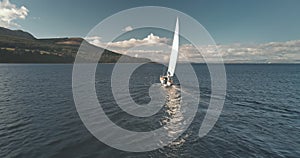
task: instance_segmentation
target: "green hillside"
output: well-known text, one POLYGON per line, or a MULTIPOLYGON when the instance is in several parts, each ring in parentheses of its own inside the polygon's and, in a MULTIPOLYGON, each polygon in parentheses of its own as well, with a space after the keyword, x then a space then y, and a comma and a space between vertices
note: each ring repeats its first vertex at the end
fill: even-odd
MULTIPOLYGON (((17 30, 15 31, 0 27, 0 63, 73 63, 78 50, 82 42, 87 42, 81 38, 59 38, 41 39, 37 39, 29 33, 23 31, 17 30)), ((99 62, 104 63, 115 63, 122 55, 108 50, 104 50, 104 52, 99 62)), ((150 60, 131 57, 123 55, 125 59, 124 62, 150 62, 150 60)), ((97 47, 88 43, 84 44, 91 50, 99 52, 99 51, 103 51, 103 48, 97 47)))

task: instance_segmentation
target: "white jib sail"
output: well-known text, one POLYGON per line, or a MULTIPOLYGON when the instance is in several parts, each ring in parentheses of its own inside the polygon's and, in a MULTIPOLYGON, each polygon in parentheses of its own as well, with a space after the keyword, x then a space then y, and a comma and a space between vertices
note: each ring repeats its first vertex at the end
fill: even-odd
POLYGON ((178 18, 177 18, 175 30, 173 40, 172 49, 169 63, 168 70, 168 76, 172 76, 171 77, 174 75, 177 61, 178 57, 179 40, 179 23, 178 18))

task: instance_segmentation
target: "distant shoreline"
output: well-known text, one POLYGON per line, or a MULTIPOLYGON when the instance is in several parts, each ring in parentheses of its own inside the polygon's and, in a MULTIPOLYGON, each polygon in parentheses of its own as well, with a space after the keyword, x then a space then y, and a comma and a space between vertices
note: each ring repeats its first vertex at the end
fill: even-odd
MULTIPOLYGON (((209 64, 216 64, 233 65, 300 65, 300 63, 208 63, 209 64)), ((10 62, 0 62, 1 65, 8 64, 6 65, 10 64, 13 65, 13 64, 17 65, 17 64, 21 65, 30 64, 38 64, 55 65, 59 65, 61 64, 66 65, 74 65, 74 63, 70 63, 66 62, 65 63, 61 62, 62 63, 57 62, 53 63, 49 62, 50 63, 44 62, 34 62, 36 63, 30 62, 16 62, 18 63, 10 62)), ((195 63, 191 63, 189 64, 198 65, 207 65, 207 63, 195 63)), ((147 64, 159 64, 161 63, 150 62, 148 63, 144 63, 147 64)), ((97 63, 100 64, 117 64, 114 62, 110 63, 97 63)), ((138 62, 134 63, 117 63, 120 64, 137 64, 138 62)), ((90 64, 88 63, 81 63, 84 64, 90 64)), ((185 64, 183 63, 177 63, 180 64, 185 64)))

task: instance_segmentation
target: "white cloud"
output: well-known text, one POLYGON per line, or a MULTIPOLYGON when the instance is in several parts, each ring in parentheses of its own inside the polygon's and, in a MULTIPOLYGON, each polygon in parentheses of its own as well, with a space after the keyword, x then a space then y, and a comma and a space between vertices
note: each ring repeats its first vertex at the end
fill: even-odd
MULTIPOLYGON (((295 41, 277 42, 272 42, 260 44, 254 44, 250 45, 244 44, 216 45, 218 46, 209 45, 205 46, 199 46, 200 51, 190 44, 182 44, 179 49, 179 61, 184 61, 188 60, 194 62, 205 62, 202 56, 206 56, 206 62, 219 62, 218 58, 222 56, 224 62, 231 63, 263 63, 274 62, 279 63, 300 62, 300 40, 293 40, 295 41)), ((169 57, 171 49, 170 43, 171 39, 150 34, 146 38, 142 39, 137 39, 133 38, 128 40, 113 42, 105 43, 101 42, 101 37, 90 37, 86 40, 95 45, 102 47, 108 46, 107 48, 116 52, 117 52, 133 56, 144 57, 149 58, 155 61, 163 59, 167 61, 169 57)))
POLYGON ((112 42, 110 42, 106 43, 102 41, 101 37, 96 36, 88 37, 85 38, 88 42, 97 46, 111 50, 115 52, 132 56, 138 56, 142 58, 148 58, 154 61, 161 61, 161 58, 167 55, 164 53, 168 52, 168 55, 171 49, 169 45, 170 41, 168 38, 162 37, 157 36, 151 33, 146 37, 142 39, 130 38, 132 39, 127 40, 112 42))
POLYGON ((154 35, 152 33, 145 38, 140 40, 141 39, 130 38, 132 39, 121 41, 113 42, 109 42, 108 45, 111 48, 121 48, 126 49, 139 46, 148 45, 154 45, 167 44, 168 40, 167 38, 162 38, 158 36, 154 35))
POLYGON ((30 19, 36 20, 40 20, 42 18, 38 17, 33 17, 30 19))
MULTIPOLYGON (((216 46, 200 46, 201 54, 207 57, 208 61, 214 62, 220 54, 224 61, 230 63, 246 63, 244 62, 253 63, 263 63, 274 62, 279 63, 300 62, 300 40, 293 40, 295 41, 277 42, 272 42, 261 44, 254 44, 250 45, 242 44, 220 45, 216 46)), ((192 54, 196 56, 196 53, 192 53, 198 51, 193 45, 188 44, 180 46, 180 52, 188 56, 192 54)), ((197 57, 202 57, 198 52, 199 56, 197 57)))
POLYGON ((97 36, 92 36, 90 37, 86 37, 85 40, 94 45, 101 47, 105 47, 106 44, 101 42, 101 37, 97 36))
POLYGON ((96 36, 90 37, 85 38, 87 41, 95 45, 102 47, 106 47, 113 50, 129 49, 129 48, 141 46, 147 46, 156 45, 167 44, 169 41, 170 40, 164 37, 162 38, 151 33, 146 38, 142 39, 130 38, 132 39, 121 41, 105 43, 101 41, 101 37, 96 36))
POLYGON ((0 26, 4 27, 8 27, 19 26, 17 23, 13 22, 14 20, 19 19, 25 19, 28 14, 29 10, 24 6, 19 7, 21 8, 16 7, 16 5, 10 3, 9 0, 2 0, 4 1, 0 1, 0 26))
POLYGON ((134 30, 133 29, 133 27, 132 26, 128 26, 123 29, 121 30, 125 32, 126 32, 134 30))

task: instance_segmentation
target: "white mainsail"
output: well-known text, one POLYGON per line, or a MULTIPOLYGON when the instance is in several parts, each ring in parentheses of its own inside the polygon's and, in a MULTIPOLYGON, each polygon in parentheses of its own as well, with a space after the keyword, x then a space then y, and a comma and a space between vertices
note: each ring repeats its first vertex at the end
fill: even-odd
POLYGON ((177 61, 178 57, 179 40, 179 22, 177 17, 176 24, 173 40, 172 49, 169 63, 168 70, 168 76, 172 77, 174 75, 177 61))

